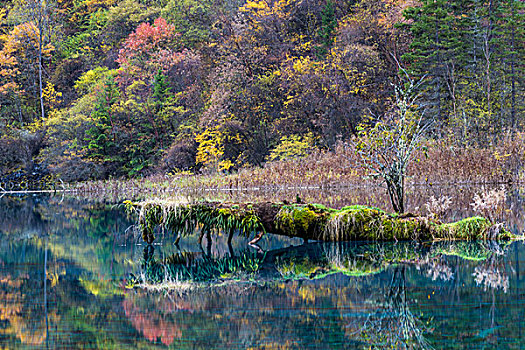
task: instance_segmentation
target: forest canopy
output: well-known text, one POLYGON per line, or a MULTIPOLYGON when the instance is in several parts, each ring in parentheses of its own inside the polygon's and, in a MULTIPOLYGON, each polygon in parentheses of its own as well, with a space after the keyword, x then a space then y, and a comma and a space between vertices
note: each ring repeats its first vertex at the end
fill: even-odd
POLYGON ((239 168, 306 154, 314 149, 333 150, 337 144, 351 140, 363 126, 371 126, 392 114, 396 106, 394 87, 401 82, 401 67, 416 80, 422 80, 419 113, 432 123, 428 137, 462 145, 474 144, 485 146, 497 142, 503 136, 524 130, 525 3, 514 0, 358 0, 3 0, 0 17, 0 175, 19 170, 47 169, 67 181, 139 176, 159 172, 228 172, 239 168))

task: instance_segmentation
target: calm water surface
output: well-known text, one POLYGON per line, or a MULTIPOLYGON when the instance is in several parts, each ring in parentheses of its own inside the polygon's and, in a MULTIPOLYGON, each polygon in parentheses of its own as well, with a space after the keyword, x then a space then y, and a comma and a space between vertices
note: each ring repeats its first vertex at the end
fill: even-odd
MULTIPOLYGON (((188 292, 149 292, 124 288, 130 273, 139 272, 144 249, 130 227, 133 222, 120 207, 108 204, 56 197, 4 197, 0 201, 0 349, 73 349, 77 348, 110 349, 159 348, 188 349, 361 349, 369 348, 502 349, 525 349, 525 246, 521 241, 510 244, 482 243, 443 243, 432 245, 419 245, 415 243, 381 244, 361 243, 301 245, 299 241, 266 237, 259 245, 269 256, 281 256, 268 264, 263 275, 241 282, 231 282, 196 288, 188 292), (336 261, 346 260, 346 267, 339 273, 327 273, 314 267, 319 256, 336 261), (291 265, 303 268, 303 275, 287 273, 291 265)), ((523 227, 520 197, 513 201, 511 227, 517 232, 523 227)), ((169 237, 163 237, 155 248, 155 255, 161 258, 177 251, 169 237)), ((181 242, 181 250, 203 254, 193 236, 181 242)), ((211 246, 213 256, 228 254, 228 247, 222 238, 211 246)), ((234 245, 234 255, 247 249, 246 240, 238 238, 234 245)))

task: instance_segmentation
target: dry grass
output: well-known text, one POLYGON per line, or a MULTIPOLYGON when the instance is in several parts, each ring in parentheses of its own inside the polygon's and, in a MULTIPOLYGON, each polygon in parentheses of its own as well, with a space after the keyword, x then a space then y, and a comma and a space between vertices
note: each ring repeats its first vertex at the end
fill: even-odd
POLYGON ((469 146, 454 146, 451 142, 444 140, 427 142, 426 146, 428 150, 426 154, 421 150, 413 156, 416 161, 412 163, 409 169, 409 175, 415 182, 452 183, 506 183, 523 181, 523 166, 525 162, 525 133, 521 133, 512 138, 508 138, 495 145, 489 147, 469 146))
MULTIPOLYGON (((355 204, 376 206, 390 210, 384 206, 388 201, 383 189, 375 186, 378 182, 366 177, 364 171, 354 166, 356 159, 352 151, 340 145, 334 152, 316 152, 303 159, 267 163, 263 168, 246 168, 232 174, 194 175, 187 173, 171 175, 156 175, 144 178, 96 181, 73 184, 68 187, 75 195, 115 203, 128 199, 139 200, 153 198, 157 201, 163 198, 171 200, 178 196, 181 202, 192 202, 197 199, 202 199, 237 202, 282 201, 294 202, 298 194, 303 202, 324 204, 334 208, 355 204)), ((447 142, 426 142, 427 152, 418 151, 408 171, 407 186, 407 196, 408 210, 418 212, 425 208, 425 204, 431 202, 433 197, 437 208, 426 208, 427 212, 441 216, 456 215, 443 207, 450 205, 457 208, 460 201, 462 208, 472 209, 473 195, 470 190, 458 187, 451 193, 443 193, 444 185, 462 186, 483 184, 489 189, 501 183, 520 183, 524 181, 523 165, 525 154, 525 134, 519 134, 515 138, 502 141, 499 145, 489 148, 452 146, 447 142), (438 202, 451 194, 454 203, 438 202)))

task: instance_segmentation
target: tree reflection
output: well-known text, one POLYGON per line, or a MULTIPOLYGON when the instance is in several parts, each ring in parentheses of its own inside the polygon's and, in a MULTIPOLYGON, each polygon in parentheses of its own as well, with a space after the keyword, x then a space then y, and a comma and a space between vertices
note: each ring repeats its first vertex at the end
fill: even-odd
POLYGON ((429 342, 425 339, 424 334, 429 331, 428 327, 411 312, 407 298, 406 281, 406 266, 404 266, 394 268, 391 281, 384 295, 383 299, 378 302, 375 310, 367 315, 364 320, 360 319, 356 320, 361 324, 348 325, 348 327, 355 330, 349 334, 374 348, 383 349, 387 348, 392 349, 431 349, 429 342))
POLYGON ((47 341, 48 329, 48 320, 56 321, 60 318, 55 310, 48 312, 47 307, 45 309, 43 303, 47 303, 47 291, 42 288, 44 284, 48 284, 46 277, 38 276, 24 272, 17 275, 5 274, 0 277, 0 299, 2 303, 0 307, 0 320, 5 322, 1 330, 2 334, 13 334, 24 344, 35 346, 43 345, 47 341))
MULTIPOLYGON (((516 275, 510 274, 509 265, 504 263, 506 243, 478 242, 443 242, 435 244, 397 243, 368 243, 312 244, 269 250, 261 266, 255 270, 237 269, 237 262, 250 265, 255 259, 244 259, 236 244, 236 257, 226 244, 207 253, 190 242, 173 254, 174 246, 156 246, 157 258, 151 246, 144 251, 133 244, 126 246, 114 237, 112 232, 125 232, 129 222, 115 210, 104 206, 70 205, 57 210, 58 205, 40 202, 29 208, 19 208, 0 216, 0 348, 45 347, 45 341, 52 348, 166 348, 244 348, 249 349, 292 348, 396 348, 400 349, 442 347, 448 334, 496 343, 502 338, 523 341, 517 330, 523 317, 519 304, 524 284, 513 286, 520 271, 516 264, 516 275), (138 289, 126 290, 118 284, 129 272, 154 271, 165 273, 168 265, 177 265, 174 276, 185 274, 189 289, 154 293, 138 289), (418 311, 420 307, 437 318, 430 324, 418 311), (477 308, 459 309, 477 302, 477 308), (49 334, 46 338, 46 314, 49 334)), ((251 250, 248 255, 261 259, 262 255, 251 250)), ((515 260, 523 259, 523 246, 519 244, 520 254, 515 260)))
POLYGON ((175 339, 180 339, 182 336, 182 330, 175 320, 169 317, 169 312, 174 312, 173 307, 174 303, 164 303, 164 307, 151 307, 151 305, 144 307, 145 302, 147 302, 147 298, 142 298, 146 300, 142 300, 132 297, 124 300, 122 304, 127 318, 131 321, 132 326, 151 342, 155 342, 159 340, 165 345, 170 346, 175 339))
POLYGON ((428 264, 426 275, 434 281, 440 279, 444 281, 448 281, 454 279, 454 274, 451 267, 444 262, 438 259, 432 259, 428 264))

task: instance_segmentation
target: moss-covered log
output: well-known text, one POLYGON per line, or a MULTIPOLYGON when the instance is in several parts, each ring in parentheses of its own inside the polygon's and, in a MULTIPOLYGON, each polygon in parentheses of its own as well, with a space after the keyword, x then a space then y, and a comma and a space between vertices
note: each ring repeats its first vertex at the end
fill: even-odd
POLYGON ((199 228, 201 235, 221 231, 230 238, 236 233, 248 236, 254 234, 269 233, 305 239, 324 241, 377 240, 389 241, 402 240, 472 240, 509 239, 514 237, 502 226, 482 217, 473 217, 452 223, 443 223, 437 220, 411 214, 400 215, 387 213, 377 208, 362 206, 349 206, 338 210, 315 204, 296 204, 290 205, 278 203, 237 204, 214 202, 200 202, 191 204, 159 203, 151 202, 135 203, 125 202, 129 211, 139 211, 139 224, 144 240, 149 243, 153 242, 155 229, 159 227, 182 236, 192 234, 199 228))

